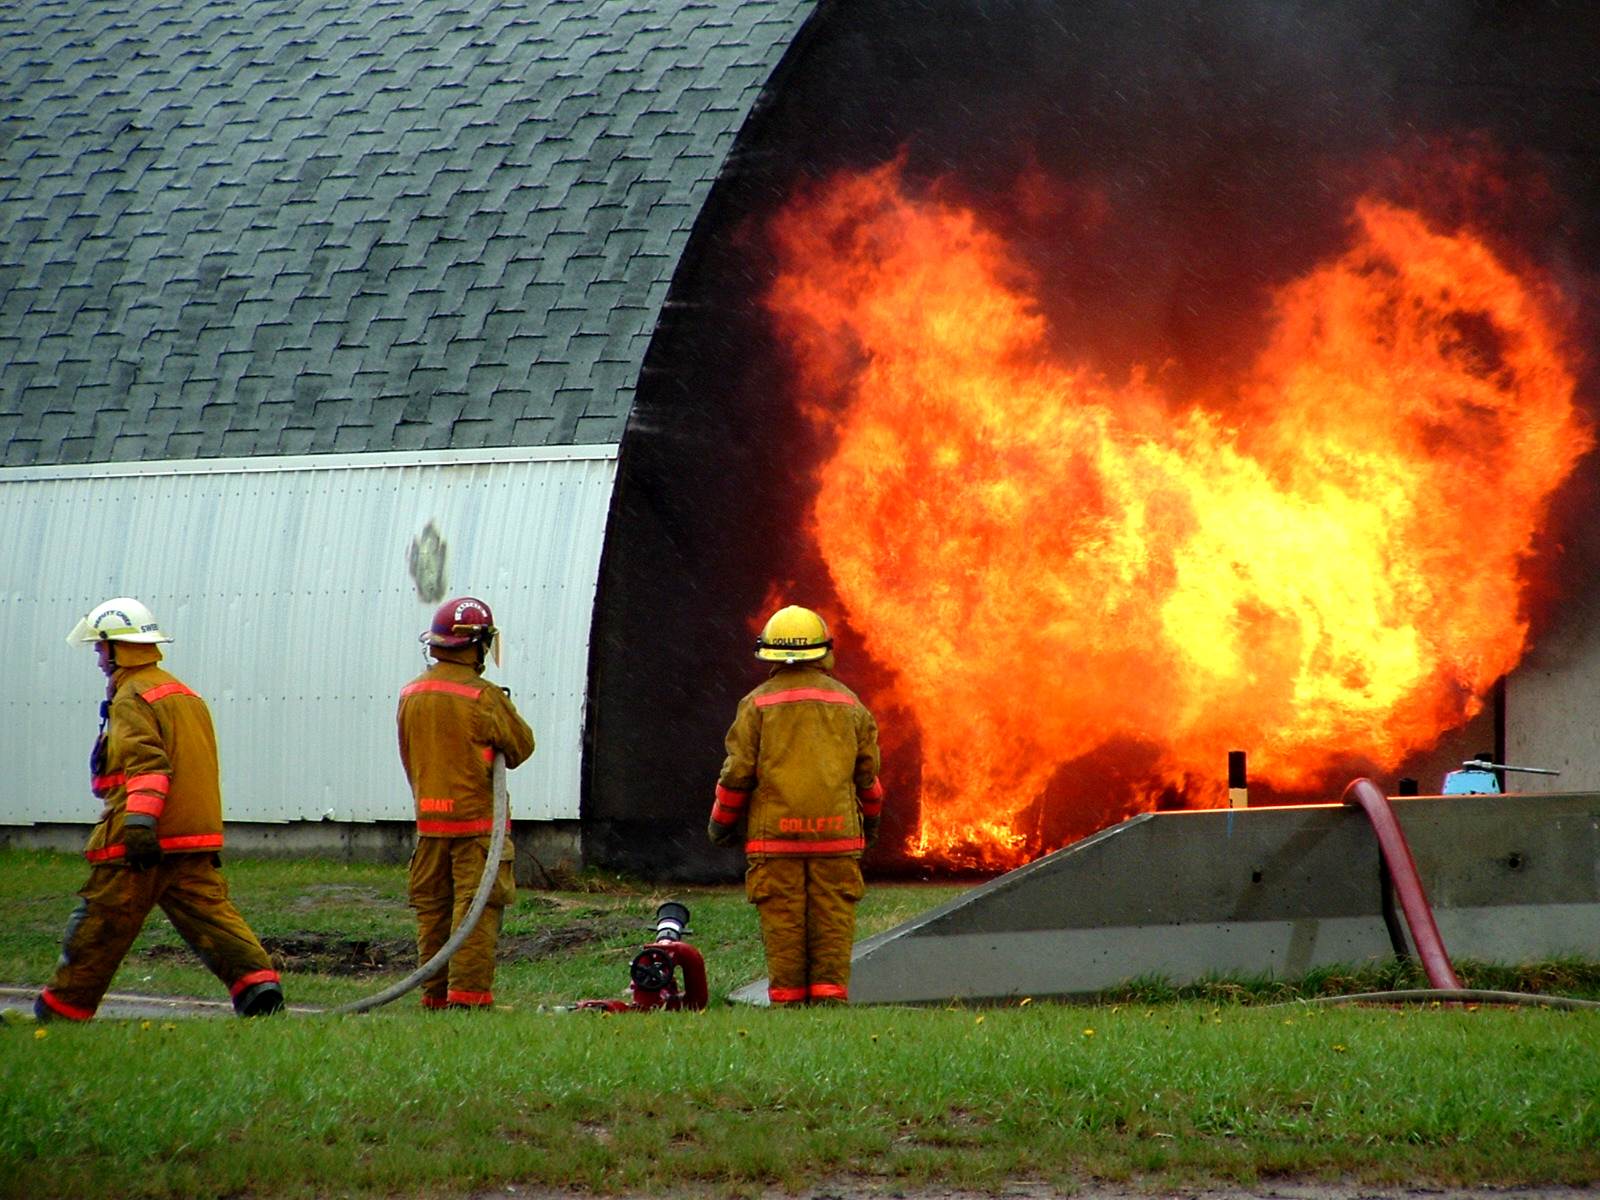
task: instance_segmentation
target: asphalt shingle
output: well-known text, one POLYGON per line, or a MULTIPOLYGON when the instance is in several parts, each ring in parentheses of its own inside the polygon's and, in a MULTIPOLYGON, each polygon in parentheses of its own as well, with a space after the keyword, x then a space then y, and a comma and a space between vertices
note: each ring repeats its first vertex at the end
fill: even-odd
POLYGON ((388 0, 359 4, 304 1, 248 12, 212 0, 84 5, 24 0, 0 13, 0 461, 7 465, 224 455, 374 451, 619 440, 645 351, 693 221, 760 90, 816 0, 388 0))

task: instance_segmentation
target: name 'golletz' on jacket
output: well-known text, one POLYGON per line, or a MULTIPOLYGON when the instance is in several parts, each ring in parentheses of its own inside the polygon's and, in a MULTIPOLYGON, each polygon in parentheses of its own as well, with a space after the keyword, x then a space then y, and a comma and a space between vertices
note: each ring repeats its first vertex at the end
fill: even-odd
POLYGON ((876 825, 882 805, 878 735, 873 716, 852 690, 818 667, 800 664, 780 667, 741 700, 725 742, 727 754, 719 776, 712 822, 729 828, 747 812, 745 848, 747 858, 793 855, 859 855, 869 840, 867 829, 876 825))

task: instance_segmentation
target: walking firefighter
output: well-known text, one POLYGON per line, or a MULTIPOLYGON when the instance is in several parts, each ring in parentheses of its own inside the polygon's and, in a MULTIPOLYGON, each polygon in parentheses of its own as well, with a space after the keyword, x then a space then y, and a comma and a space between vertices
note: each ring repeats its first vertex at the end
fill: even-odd
POLYGON ((99 736, 91 756, 92 791, 105 805, 84 851, 91 871, 67 927, 62 954, 53 977, 34 1002, 38 1019, 89 1020, 153 907, 159 906, 206 966, 227 987, 239 1016, 275 1013, 284 1006, 280 978, 260 942, 232 903, 220 867, 223 829, 217 746, 209 708, 200 696, 162 668, 160 644, 171 642, 145 604, 124 596, 97 605, 68 635, 70 645, 94 645, 108 683, 99 736))

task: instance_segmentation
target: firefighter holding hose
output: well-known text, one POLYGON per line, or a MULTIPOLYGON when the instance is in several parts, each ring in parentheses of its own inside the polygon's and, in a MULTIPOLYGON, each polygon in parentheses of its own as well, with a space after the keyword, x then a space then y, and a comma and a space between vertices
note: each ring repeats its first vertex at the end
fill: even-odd
POLYGON ((172 642, 143 602, 122 596, 98 604, 68 635, 69 644, 95 646, 108 684, 100 734, 91 756, 92 790, 105 806, 84 851, 92 869, 69 922, 57 971, 34 1003, 39 1020, 92 1018, 116 971, 153 907, 159 905, 208 969, 228 988, 237 1014, 250 1017, 283 1009, 281 982, 263 946, 232 903, 219 867, 223 833, 217 745, 209 709, 200 696, 157 665, 163 657, 158 644, 172 642))
MULTIPOLYGON (((535 749, 534 735, 504 689, 483 679, 486 658, 493 652, 498 664, 498 631, 487 603, 470 596, 445 601, 420 639, 434 662, 401 691, 397 716, 400 756, 414 795, 417 839, 409 870, 409 901, 417 916, 419 962, 425 963, 444 945, 466 913, 485 869, 493 824, 493 758, 498 750, 510 770, 528 759, 535 749)), ((422 983, 422 1005, 429 1009, 490 1007, 499 929, 504 908, 514 899, 513 844, 507 837, 497 870, 498 879, 478 923, 443 969, 422 983)))
POLYGON ((831 676, 835 663, 828 628, 817 612, 789 605, 771 615, 757 640, 756 658, 773 665, 766 680, 741 699, 725 741, 726 751, 707 831, 713 844, 734 845, 743 822, 747 897, 758 909, 768 972, 768 997, 773 1006, 847 1002, 857 903, 865 893, 859 858, 876 837, 884 804, 875 718, 852 691, 831 676))

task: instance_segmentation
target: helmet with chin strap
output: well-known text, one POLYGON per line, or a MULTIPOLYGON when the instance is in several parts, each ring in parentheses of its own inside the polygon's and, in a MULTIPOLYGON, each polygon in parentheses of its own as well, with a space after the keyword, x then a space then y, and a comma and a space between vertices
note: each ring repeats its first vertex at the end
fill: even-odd
POLYGON ((755 654, 762 660, 788 664, 821 660, 827 656, 833 644, 826 623, 816 612, 800 606, 791 605, 779 609, 768 619, 757 641, 755 654))
POLYGON ((81 619, 66 638, 70 645, 89 645, 105 642, 120 642, 136 644, 170 643, 172 639, 162 631, 148 607, 138 600, 130 597, 119 597, 102 602, 81 619))
POLYGON ((487 650, 493 646, 498 635, 491 610, 486 603, 476 598, 468 596, 448 600, 437 609, 429 629, 420 635, 419 640, 430 646, 444 648, 463 648, 474 645, 481 645, 487 650))

